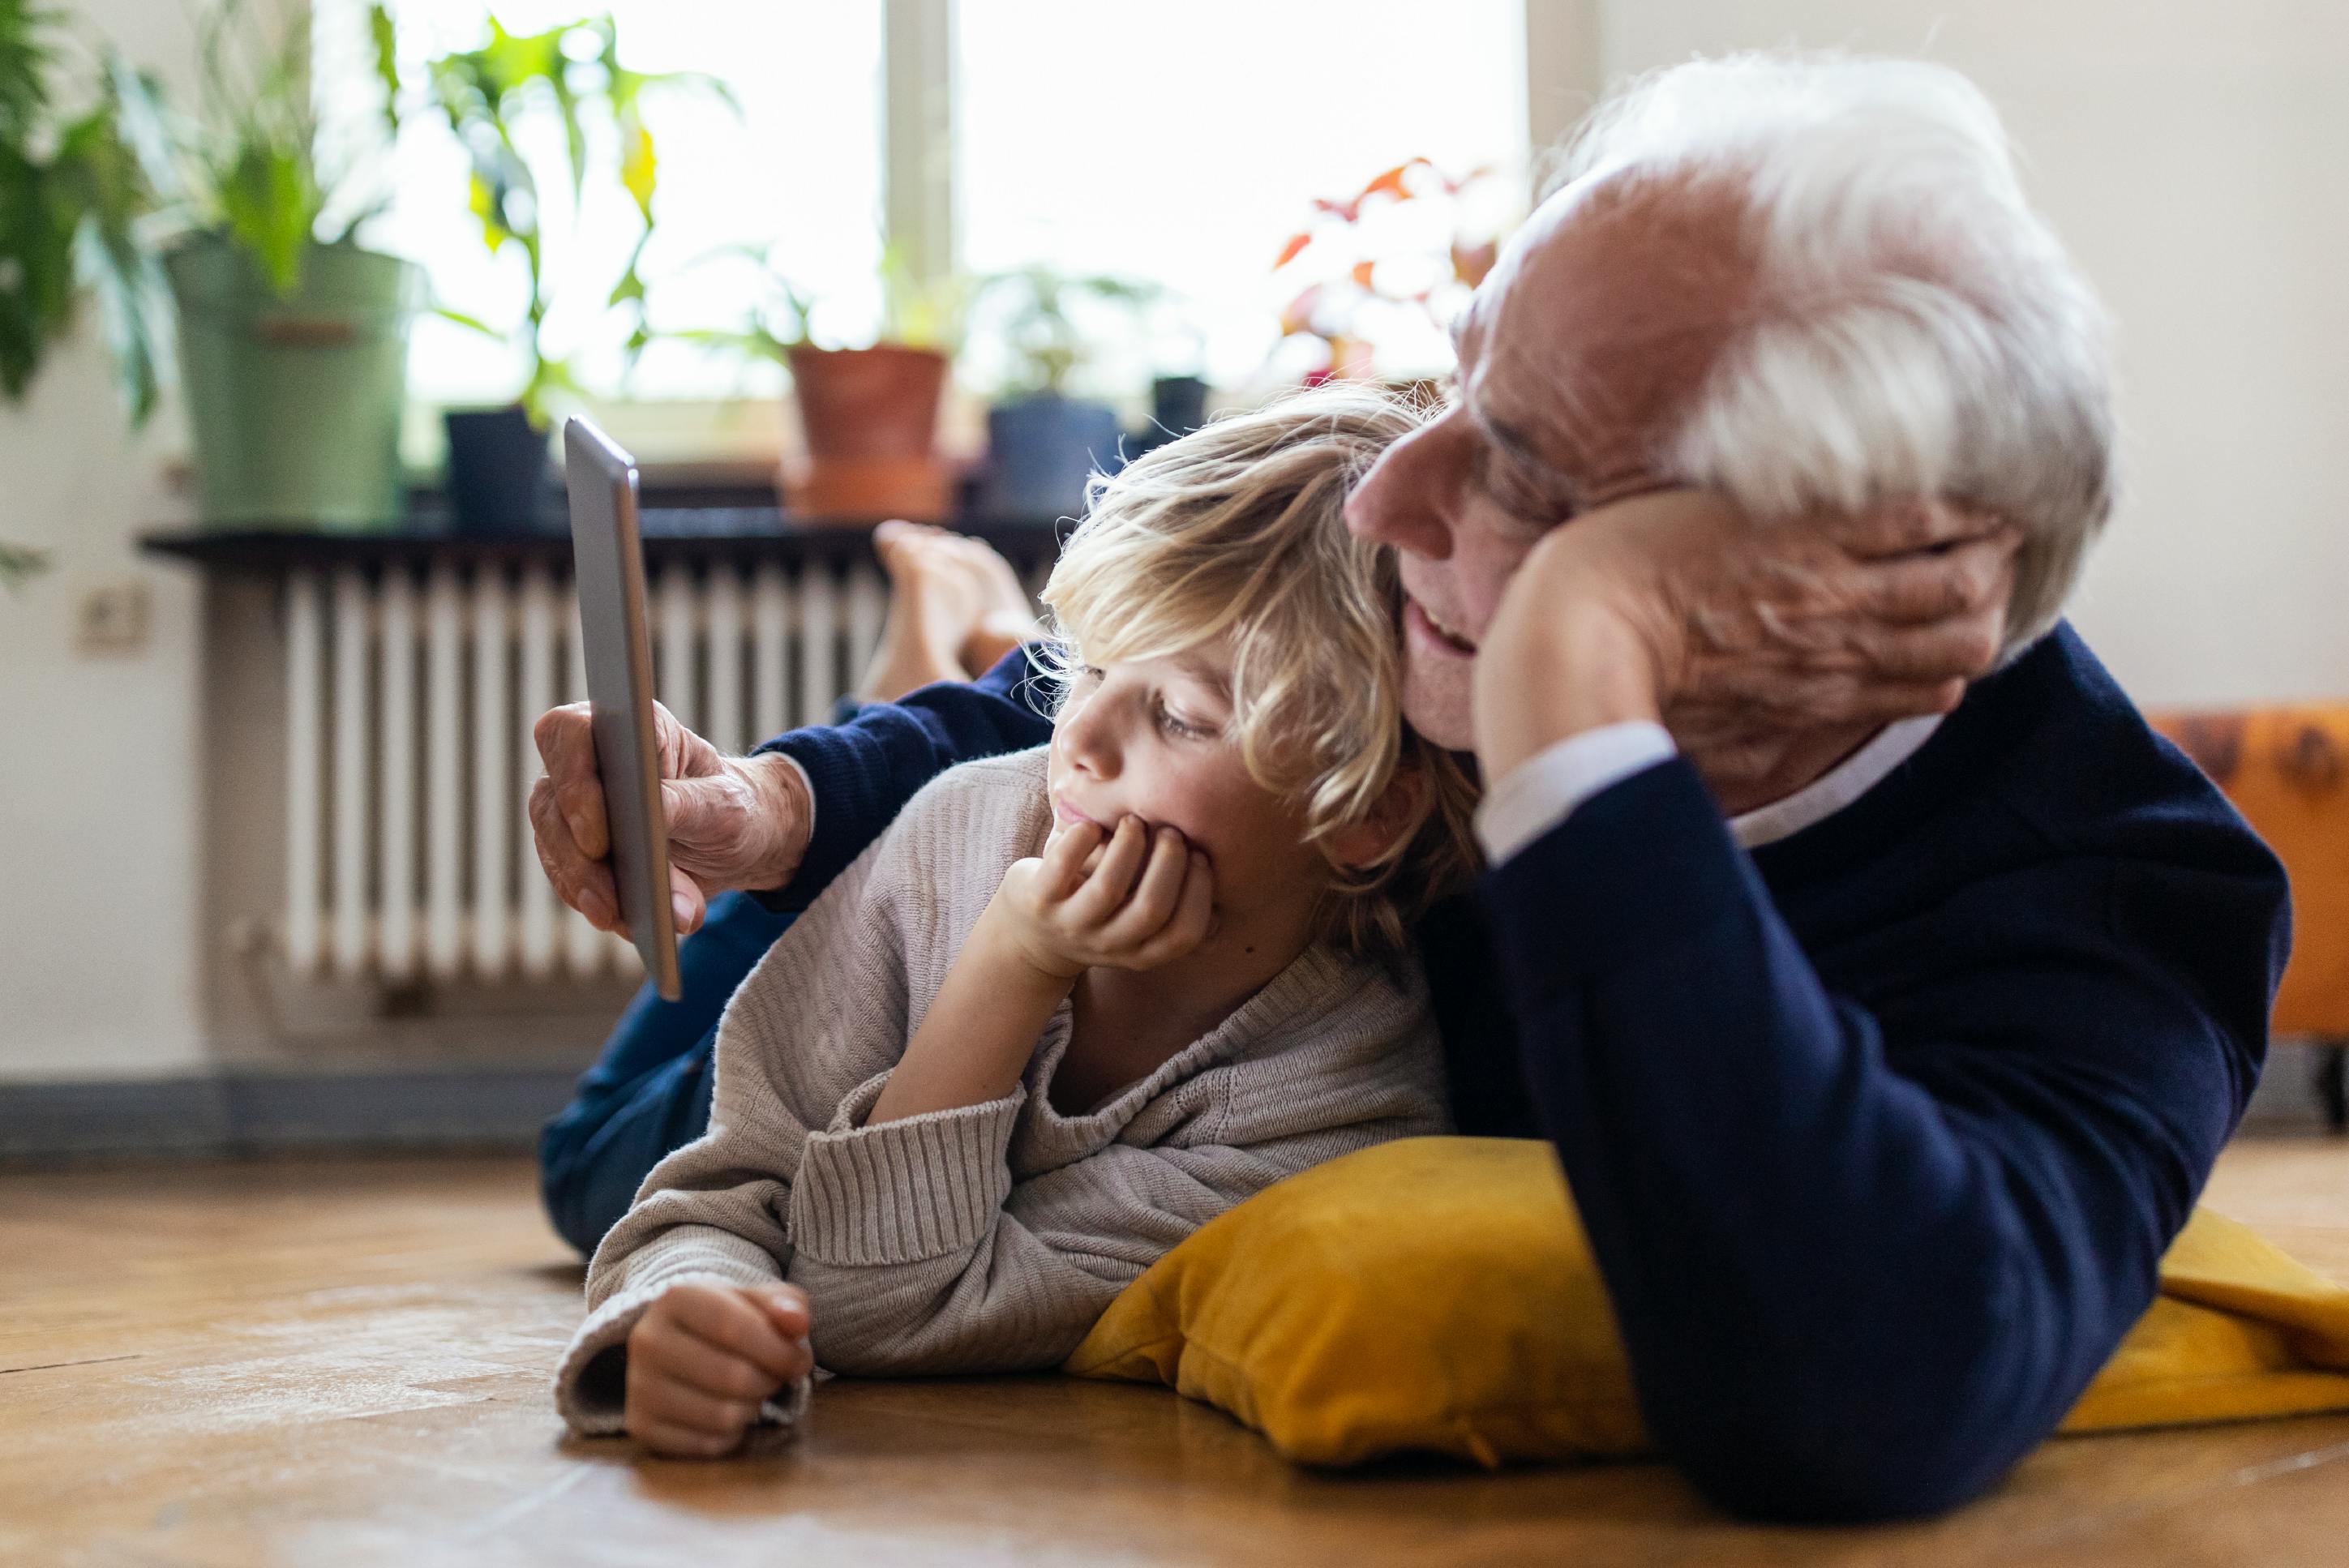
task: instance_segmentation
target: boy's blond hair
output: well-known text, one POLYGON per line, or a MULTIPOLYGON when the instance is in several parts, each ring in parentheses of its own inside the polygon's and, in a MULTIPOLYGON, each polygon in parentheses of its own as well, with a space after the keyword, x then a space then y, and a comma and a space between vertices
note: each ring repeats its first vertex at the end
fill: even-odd
POLYGON ((1303 392, 1255 410, 1224 417, 1091 483, 1089 514, 1064 547, 1041 597, 1051 610, 1055 664, 1065 680, 1080 665, 1172 656, 1212 642, 1229 651, 1234 736, 1253 779, 1303 809, 1309 841, 1330 857, 1330 835, 1369 817, 1400 769, 1420 779, 1380 855, 1365 865, 1331 864, 1332 882, 1322 934, 1351 951, 1393 954, 1404 948, 1407 924, 1474 871, 1476 856, 1468 825, 1475 790, 1459 761, 1407 729, 1401 714, 1400 590, 1387 553, 1349 533, 1341 513, 1347 496, 1386 448, 1421 423, 1413 407, 1372 389, 1339 384, 1303 392))

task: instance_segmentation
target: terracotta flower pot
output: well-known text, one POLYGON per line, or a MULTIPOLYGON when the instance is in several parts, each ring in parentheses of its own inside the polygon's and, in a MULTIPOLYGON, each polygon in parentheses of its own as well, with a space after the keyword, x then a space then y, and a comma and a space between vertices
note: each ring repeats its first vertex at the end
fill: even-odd
POLYGON ((802 471, 783 475, 783 504, 807 521, 862 523, 895 516, 916 521, 941 521, 951 511, 952 479, 936 447, 936 428, 947 358, 936 351, 883 344, 867 349, 827 350, 803 346, 790 349, 789 363, 805 438, 807 459, 802 471))

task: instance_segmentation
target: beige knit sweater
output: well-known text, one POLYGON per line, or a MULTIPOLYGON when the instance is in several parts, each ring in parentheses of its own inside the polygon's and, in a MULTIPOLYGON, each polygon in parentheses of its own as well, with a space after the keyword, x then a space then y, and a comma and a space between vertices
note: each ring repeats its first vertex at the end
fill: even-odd
MULTIPOLYGON (((1315 947, 1295 961, 1209 1034, 1082 1116, 1062 1117, 1046 1093, 1071 1034, 1065 1001, 1041 1036, 1021 1086, 1006 1099, 868 1128, 864 1120, 1009 865, 1040 851, 1050 825, 1043 749, 961 766, 939 777, 773 946, 732 997, 719 1026, 710 1130, 661 1162, 594 1256, 587 1280, 588 1314, 557 1372, 557 1406, 584 1434, 621 1430, 626 1335, 657 1293, 683 1280, 748 1284, 788 1279, 810 1294, 817 1362, 835 1373, 910 1374, 1045 1368, 1066 1358, 1122 1287, 1203 1222, 1289 1173, 1383 1140, 1444 1130, 1441 1061, 1422 978, 1315 947)), ((768 1408, 771 1419, 795 1420, 808 1398, 804 1385, 768 1408)))

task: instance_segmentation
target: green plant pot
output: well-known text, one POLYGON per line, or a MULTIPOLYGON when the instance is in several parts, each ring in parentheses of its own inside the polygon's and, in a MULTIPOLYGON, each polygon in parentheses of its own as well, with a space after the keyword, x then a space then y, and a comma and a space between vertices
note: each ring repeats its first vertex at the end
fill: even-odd
POLYGON ((165 264, 178 308, 182 380, 192 433, 202 519, 208 526, 374 532, 398 528, 406 511, 398 440, 406 390, 407 333, 425 297, 425 275, 414 263, 343 244, 309 246, 296 291, 282 299, 270 289, 243 252, 216 236, 200 236, 170 253, 165 264))

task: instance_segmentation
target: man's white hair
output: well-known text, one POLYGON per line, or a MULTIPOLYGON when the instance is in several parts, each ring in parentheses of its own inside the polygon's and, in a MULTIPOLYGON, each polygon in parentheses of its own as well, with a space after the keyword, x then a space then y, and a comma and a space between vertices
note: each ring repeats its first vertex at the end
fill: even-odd
POLYGON ((1767 53, 1693 61, 1639 78, 1599 106, 1563 150, 1549 188, 1597 176, 1721 179, 1745 191, 1760 269, 1757 315, 1739 327, 1696 401, 1654 455, 1667 477, 1725 492, 1758 518, 1822 508, 1854 510, 1888 498, 1924 493, 1962 501, 2012 520, 2025 531, 2008 620, 2007 652, 2018 650, 2053 626, 2113 501, 2114 430, 2106 315, 2084 278, 2023 197, 2004 129, 1989 100, 1963 76, 1940 65, 1825 54, 1767 53))

